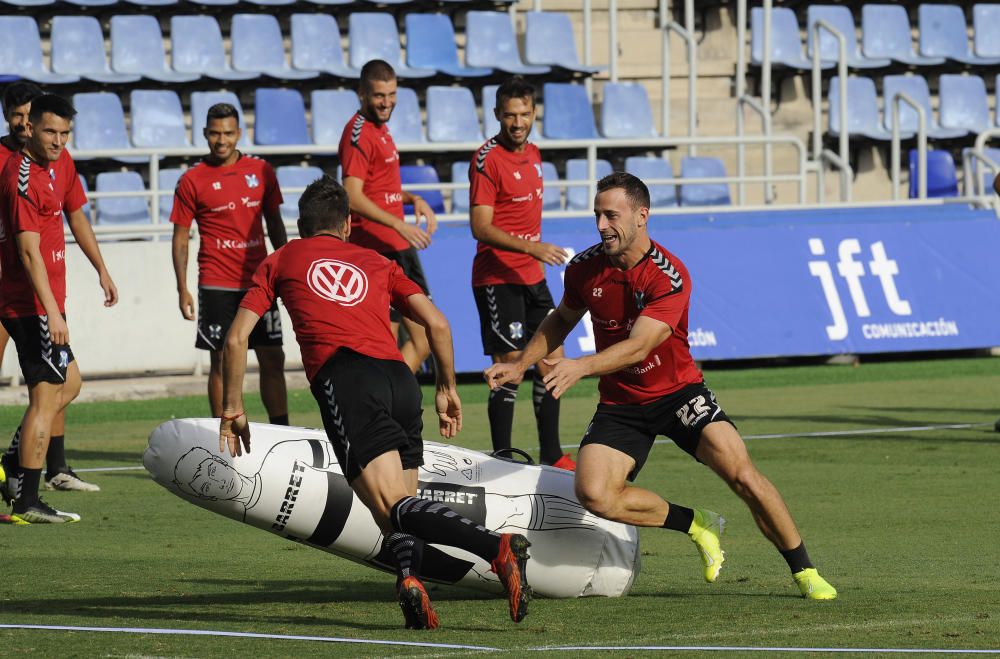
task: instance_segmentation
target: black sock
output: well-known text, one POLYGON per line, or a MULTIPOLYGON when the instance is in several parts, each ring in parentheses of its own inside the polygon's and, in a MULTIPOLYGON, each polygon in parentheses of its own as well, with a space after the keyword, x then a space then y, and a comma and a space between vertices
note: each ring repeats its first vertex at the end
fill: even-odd
POLYGON ((490 392, 488 399, 488 415, 490 426, 492 444, 494 451, 511 447, 511 436, 518 385, 510 382, 490 392))
POLYGON ((21 435, 22 431, 22 427, 19 425, 16 430, 9 446, 5 453, 8 463, 12 458, 17 460, 19 456, 18 454, 21 435))
POLYGON ((269 416, 269 423, 274 425, 278 425, 289 426, 289 417, 287 413, 283 414, 284 415, 269 416))
POLYGON ((552 464, 560 459, 563 454, 560 444, 559 427, 560 401, 546 390, 541 374, 535 369, 533 379, 533 401, 540 446, 540 463, 545 464, 552 464))
POLYGON ((68 470, 68 467, 65 452, 64 435, 52 436, 51 435, 46 455, 46 477, 50 479, 62 471, 68 470))
POLYGON ((425 542, 412 535, 400 532, 394 532, 385 539, 383 545, 392 554, 396 561, 398 582, 410 576, 419 578, 425 542))
POLYGON ((41 475, 41 468, 33 469, 21 468, 21 475, 20 492, 14 504, 14 512, 23 512, 29 507, 39 502, 38 491, 41 475))
POLYGON ((778 550, 787 563, 792 573, 795 574, 803 570, 814 567, 808 555, 803 541, 798 547, 788 550, 778 550))
POLYGON ((488 562, 492 562, 499 552, 500 536, 490 531, 439 503, 411 496, 402 499, 395 504, 391 511, 390 520, 395 530, 413 535, 428 543, 449 545, 464 549, 479 556, 488 562))
POLYGON ((693 509, 668 502, 668 513, 662 527, 668 529, 687 533, 692 525, 694 517, 694 513, 693 509))

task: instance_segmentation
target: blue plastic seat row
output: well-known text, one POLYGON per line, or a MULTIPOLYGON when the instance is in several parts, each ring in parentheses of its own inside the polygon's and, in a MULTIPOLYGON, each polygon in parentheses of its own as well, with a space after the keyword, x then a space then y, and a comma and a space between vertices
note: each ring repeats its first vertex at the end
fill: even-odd
MULTIPOLYGON (((18 8, 50 7, 61 2, 85 8, 108 7, 115 5, 149 7, 174 6, 179 4, 212 7, 232 7, 244 3, 264 7, 287 6, 294 4, 300 0, 1 0, 0 4, 18 8)), ((307 3, 323 7, 350 5, 357 1, 369 3, 373 5, 395 5, 414 4, 420 0, 301 0, 307 3)), ((488 0, 479 4, 489 5, 510 4, 515 0, 488 0)), ((475 4, 470 0, 442 0, 442 2, 471 5, 475 4)))

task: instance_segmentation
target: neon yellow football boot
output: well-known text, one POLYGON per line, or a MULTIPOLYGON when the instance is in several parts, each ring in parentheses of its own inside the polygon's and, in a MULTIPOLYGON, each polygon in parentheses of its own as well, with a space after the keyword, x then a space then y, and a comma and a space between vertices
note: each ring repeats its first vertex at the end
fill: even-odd
POLYGON ((814 600, 834 600, 837 596, 837 590, 821 576, 815 568, 807 568, 793 575, 795 581, 798 586, 803 598, 814 600))
POLYGON ((708 510, 694 509, 694 518, 688 532, 691 539, 696 545, 701 555, 704 568, 704 577, 707 582, 711 583, 716 580, 725 559, 724 552, 720 546, 720 541, 725 525, 725 519, 717 513, 708 510))

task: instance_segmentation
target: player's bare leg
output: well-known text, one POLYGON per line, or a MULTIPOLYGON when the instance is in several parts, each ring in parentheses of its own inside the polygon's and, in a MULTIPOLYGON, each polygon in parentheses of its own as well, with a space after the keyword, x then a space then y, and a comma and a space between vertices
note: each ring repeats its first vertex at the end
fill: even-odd
MULTIPOLYGON (((571 471, 575 469, 575 463, 568 453, 564 454, 561 448, 559 429, 560 403, 545 387, 544 377, 553 369, 542 360, 535 364, 532 387, 532 397, 538 433, 541 463, 551 465, 571 471)), ((563 347, 559 346, 545 358, 549 360, 562 359, 565 355, 563 347)))
POLYGON ((261 398, 271 423, 278 423, 287 426, 288 420, 287 388, 284 370, 285 356, 281 346, 263 346, 254 348, 259 365, 260 389, 261 398))
POLYGON ((210 357, 210 367, 208 377, 207 389, 211 414, 214 417, 221 417, 223 410, 223 394, 222 351, 217 351, 213 350, 209 351, 210 357))
POLYGON ((46 455, 45 489, 51 490, 100 492, 99 485, 85 481, 76 474, 68 464, 65 451, 66 408, 79 394, 81 387, 81 379, 76 360, 67 371, 67 378, 64 384, 60 409, 53 421, 49 443, 46 455))
MULTIPOLYGON (((421 367, 430 355, 430 346, 423 326, 411 320, 404 318, 403 323, 409 335, 408 341, 401 346, 400 350, 405 362, 413 373, 418 373, 421 367)), ((398 326, 394 333, 398 337, 398 326)))

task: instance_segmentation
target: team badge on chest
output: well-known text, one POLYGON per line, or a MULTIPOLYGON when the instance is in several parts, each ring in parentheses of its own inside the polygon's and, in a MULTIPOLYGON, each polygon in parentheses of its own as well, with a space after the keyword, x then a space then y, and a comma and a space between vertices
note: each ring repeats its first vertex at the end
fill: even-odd
POLYGON ((245 177, 246 183, 248 188, 255 188, 259 186, 259 181, 256 174, 246 174, 245 177))

